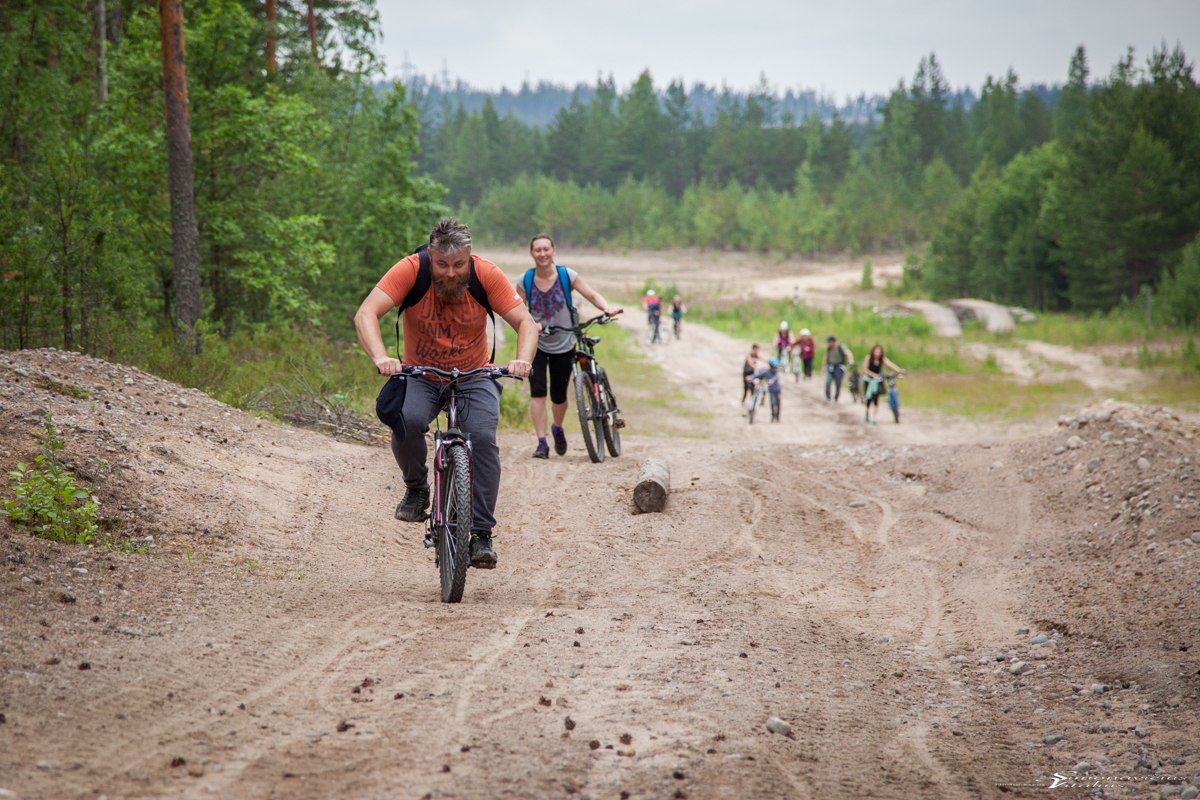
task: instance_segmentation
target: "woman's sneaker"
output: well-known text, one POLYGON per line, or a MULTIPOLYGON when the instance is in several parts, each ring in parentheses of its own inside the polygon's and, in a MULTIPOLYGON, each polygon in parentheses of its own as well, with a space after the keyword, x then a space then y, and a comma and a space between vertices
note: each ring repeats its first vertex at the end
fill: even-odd
POLYGON ((563 427, 555 425, 551 425, 551 432, 554 439, 554 448, 556 453, 561 456, 567 454, 568 446, 563 427))
POLYGON ((539 439, 533 455, 534 458, 544 459, 548 459, 549 455, 549 446, 545 439, 539 439))

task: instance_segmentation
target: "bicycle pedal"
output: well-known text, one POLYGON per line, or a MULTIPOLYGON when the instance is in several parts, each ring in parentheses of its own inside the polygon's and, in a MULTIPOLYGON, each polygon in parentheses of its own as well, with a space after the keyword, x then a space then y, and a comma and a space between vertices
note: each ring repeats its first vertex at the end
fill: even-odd
POLYGON ((626 427, 626 422, 622 419, 617 419, 615 423, 615 428, 622 429, 626 427))

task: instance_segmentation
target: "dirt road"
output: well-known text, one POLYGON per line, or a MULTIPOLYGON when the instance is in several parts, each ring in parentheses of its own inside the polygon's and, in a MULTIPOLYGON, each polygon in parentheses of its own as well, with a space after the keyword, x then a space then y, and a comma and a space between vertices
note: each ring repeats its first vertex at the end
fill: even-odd
POLYGON ((1108 405, 1023 436, 906 411, 903 424, 863 425, 860 406, 820 400, 815 382, 787 384, 781 422, 747 424, 734 395, 742 343, 694 325, 682 341, 648 351, 687 400, 629 423, 622 457, 591 465, 576 434, 568 456, 534 461, 529 434, 501 434, 505 472, 496 529, 499 569, 470 575, 462 605, 437 603, 436 572, 418 527, 391 520, 400 491, 390 453, 264 422, 131 369, 49 351, 0 354, 0 456, 6 468, 37 446, 29 431, 52 410, 78 471, 93 482, 120 530, 155 538, 144 556, 55 546, 0 526, 0 798, 232 797, 955 798, 1042 796, 1058 774, 1097 782, 1075 796, 1155 797, 1200 783, 1199 545, 1197 493, 1197 429, 1167 411, 1108 405), (671 465, 673 490, 665 513, 634 515, 630 498, 639 462, 652 455, 671 465), (767 730, 771 716, 790 725, 791 736, 767 730), (63 394, 62 385, 85 387, 88 399, 63 394))

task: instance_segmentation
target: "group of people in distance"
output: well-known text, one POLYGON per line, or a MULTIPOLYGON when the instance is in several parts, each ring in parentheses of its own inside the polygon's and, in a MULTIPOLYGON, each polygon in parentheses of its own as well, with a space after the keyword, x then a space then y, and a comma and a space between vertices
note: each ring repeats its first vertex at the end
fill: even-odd
MULTIPOLYGON (((445 404, 443 380, 430 375, 415 377, 401 375, 403 365, 465 371, 490 364, 486 325, 490 313, 501 317, 517 334, 516 352, 506 365, 509 375, 530 379, 530 415, 537 439, 534 458, 549 458, 546 398, 551 399, 550 432, 557 454, 565 454, 568 446, 563 428, 575 341, 571 333, 542 334, 549 328, 571 328, 578 322, 568 293, 576 291, 610 317, 623 311, 589 286, 575 271, 556 265, 553 238, 541 232, 529 243, 533 266, 514 286, 495 263, 473 253, 469 228, 457 220, 446 217, 432 229, 427 244, 427 274, 423 275, 420 254, 409 254, 388 270, 366 297, 353 318, 358 339, 378 372, 405 383, 401 419, 391 426, 391 449, 405 484, 405 495, 395 510, 396 520, 422 522, 430 503, 426 433, 445 404), (401 308, 404 334, 402 358, 389 355, 378 322, 395 308, 401 308)), ((501 391, 498 380, 483 375, 459 382, 458 393, 467 410, 458 420, 471 442, 473 529, 470 540, 470 564, 478 568, 494 568, 498 562, 492 539, 501 472, 497 435, 501 391)))
MULTIPOLYGON (((808 328, 801 329, 794 337, 786 320, 781 322, 776 334, 774 344, 776 354, 763 361, 759 344, 753 344, 742 365, 742 404, 750 396, 757 381, 763 380, 772 396, 772 421, 778 421, 778 415, 782 368, 787 358, 798 358, 806 380, 811 379, 813 361, 815 357, 815 342, 808 328)), ((864 421, 869 424, 876 424, 885 368, 901 376, 905 372, 886 357, 883 345, 877 343, 871 349, 867 359, 862 366, 868 388, 864 395, 864 421)), ((839 342, 836 335, 827 335, 826 349, 822 357, 822 370, 825 376, 824 395, 827 402, 839 401, 842 384, 847 369, 855 364, 854 356, 849 347, 839 342)))
MULTIPOLYGON (((653 344, 662 342, 661 325, 663 308, 662 299, 654 289, 647 289, 642 301, 644 310, 647 314, 647 320, 649 328, 648 341, 653 344)), ((670 310, 673 326, 673 333, 676 339, 681 337, 681 321, 686 309, 680 297, 676 295, 672 298, 670 310)))

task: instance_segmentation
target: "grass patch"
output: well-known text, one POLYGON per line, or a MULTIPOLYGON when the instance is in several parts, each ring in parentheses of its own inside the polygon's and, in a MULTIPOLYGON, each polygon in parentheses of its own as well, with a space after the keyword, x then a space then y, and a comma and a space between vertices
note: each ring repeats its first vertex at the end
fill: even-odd
POLYGON ((1146 380, 1139 386, 1131 388, 1116 395, 1116 399, 1142 404, 1167 406, 1193 412, 1200 412, 1200 371, 1163 370, 1146 370, 1146 380))
POLYGON ((945 414, 996 421, 1058 415, 1093 401, 1097 396, 1082 383, 1074 380, 1023 384, 999 376, 986 374, 966 375, 944 374, 921 374, 918 380, 906 381, 900 385, 902 406, 934 410, 945 414))
POLYGON ((1087 315, 1071 314, 1060 312, 1039 312, 1036 321, 1018 324, 1015 334, 1018 338, 1039 340, 1055 344, 1079 347, 1102 344, 1124 344, 1146 338, 1148 334, 1161 335, 1163 330, 1146 329, 1144 317, 1135 309, 1127 306, 1115 308, 1109 312, 1087 315))

